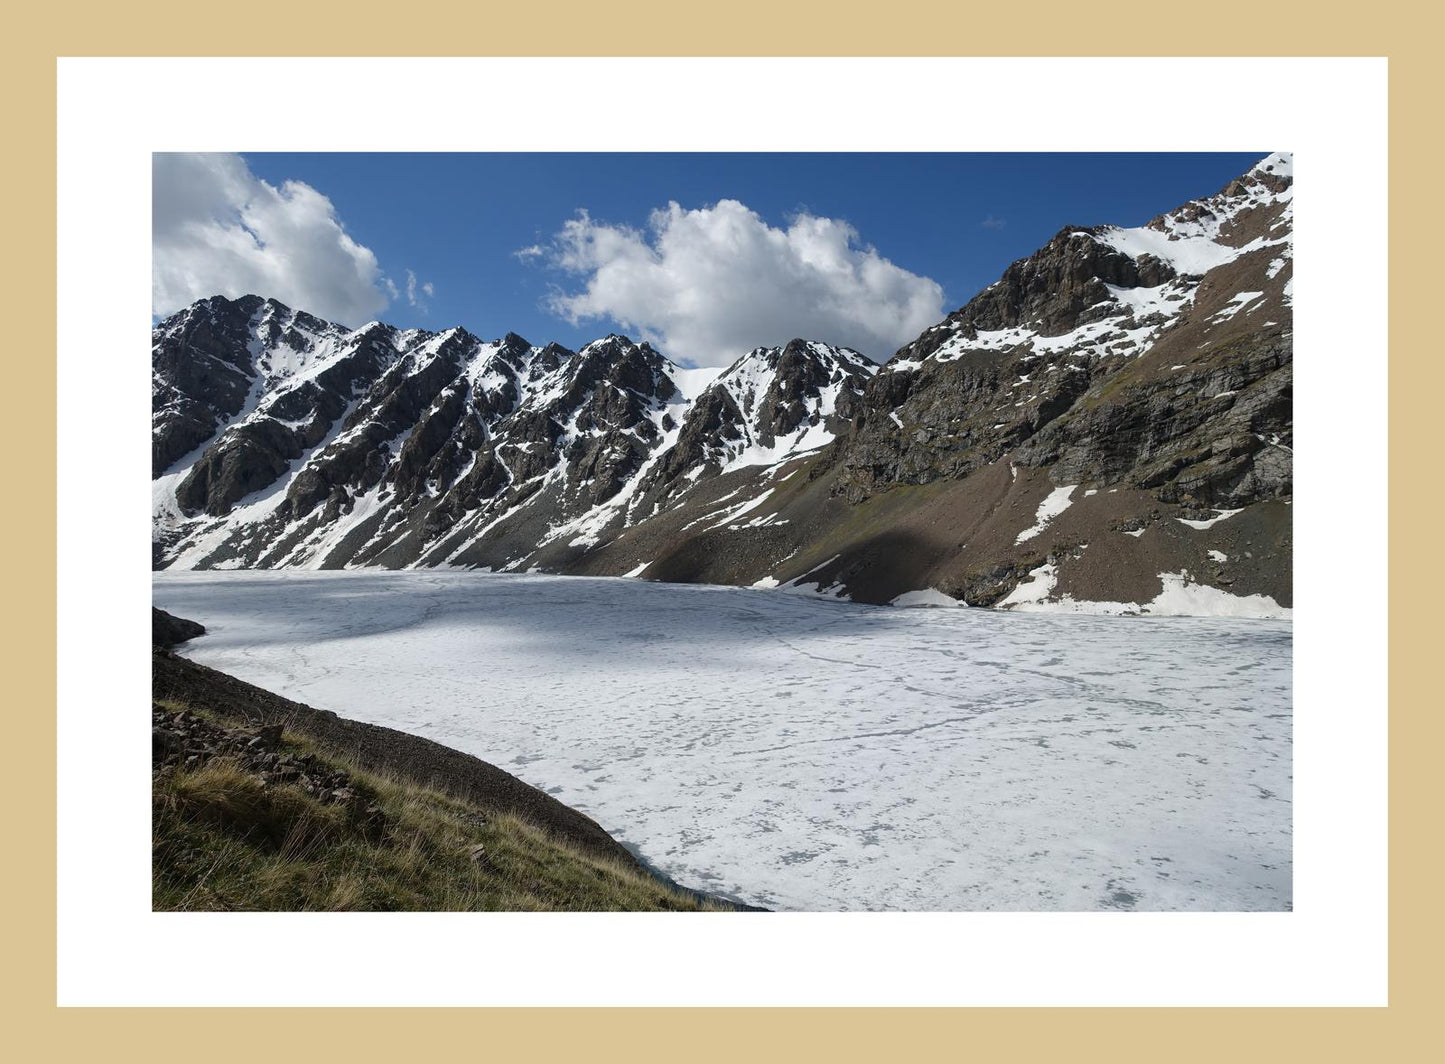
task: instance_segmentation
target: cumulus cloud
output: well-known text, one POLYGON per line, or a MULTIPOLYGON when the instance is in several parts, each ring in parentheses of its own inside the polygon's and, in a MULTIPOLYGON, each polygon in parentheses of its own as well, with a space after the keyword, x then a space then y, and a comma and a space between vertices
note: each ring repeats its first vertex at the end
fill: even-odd
MULTIPOLYGON (((167 315, 200 298, 218 294, 235 297, 251 293, 272 297, 330 320, 356 326, 381 311, 397 294, 396 286, 383 275, 374 252, 353 240, 346 232, 329 198, 300 181, 286 181, 278 187, 256 177, 238 154, 157 154, 153 158, 153 314, 167 315)), ((412 279, 407 287, 415 305, 412 279)))
MULTIPOLYGON (((555 289, 547 300, 550 309, 575 324, 591 319, 606 318, 662 347, 671 357, 704 365, 724 365, 753 347, 801 337, 850 346, 876 358, 884 358, 943 316, 943 292, 937 282, 902 269, 862 242, 855 228, 843 221, 803 214, 783 228, 773 227, 739 201, 723 200, 710 207, 687 211, 675 202, 652 213, 646 231, 594 221, 585 210, 566 223, 544 252, 549 264, 583 280, 580 290, 555 289)), ((525 248, 516 254, 524 261, 541 256, 542 248, 525 248)))

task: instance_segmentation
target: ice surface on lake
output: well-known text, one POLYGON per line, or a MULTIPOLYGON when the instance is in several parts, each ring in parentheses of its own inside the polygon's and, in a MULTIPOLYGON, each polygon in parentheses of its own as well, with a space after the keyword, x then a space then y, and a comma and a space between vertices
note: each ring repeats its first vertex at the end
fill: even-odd
POLYGON ((434 739, 491 761, 585 812, 679 883, 773 908, 838 910, 1105 909, 1284 909, 1291 905, 1291 626, 1282 622, 1176 618, 1120 618, 869 607, 767 591, 586 578, 429 571, 322 573, 291 572, 156 573, 155 604, 208 625, 208 634, 182 648, 185 655, 296 700, 434 739))

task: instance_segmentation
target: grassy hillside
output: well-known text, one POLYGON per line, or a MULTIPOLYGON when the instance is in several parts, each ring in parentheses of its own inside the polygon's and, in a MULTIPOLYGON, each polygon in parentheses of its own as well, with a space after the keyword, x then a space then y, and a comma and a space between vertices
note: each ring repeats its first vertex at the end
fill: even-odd
POLYGON ((699 910, 728 908, 655 878, 593 822, 492 766, 412 736, 349 721, 285 700, 157 649, 153 657, 153 905, 156 910, 699 910))
MULTIPOLYGON (((695 910, 703 907, 696 899, 665 886, 646 873, 571 846, 511 814, 492 814, 436 790, 367 773, 302 739, 285 738, 281 749, 349 777, 349 787, 367 798, 367 815, 358 817, 340 803, 326 803, 295 783, 268 783, 235 758, 223 757, 156 774, 153 795, 153 903, 156 910, 695 910)), ((188 708, 166 702, 161 710, 184 711, 188 708)))

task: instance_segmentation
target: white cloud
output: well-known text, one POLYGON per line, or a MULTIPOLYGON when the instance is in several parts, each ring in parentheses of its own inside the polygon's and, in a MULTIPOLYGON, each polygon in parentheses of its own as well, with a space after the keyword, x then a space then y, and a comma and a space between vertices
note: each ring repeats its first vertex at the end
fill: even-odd
POLYGON ((167 315, 198 299, 221 293, 232 298, 251 293, 271 297, 327 319, 355 326, 382 311, 397 294, 395 285, 383 276, 375 254, 346 233, 329 198, 300 181, 286 181, 278 187, 256 177, 238 154, 157 154, 153 158, 153 314, 167 315))
MULTIPOLYGON (((430 282, 418 283, 416 275, 410 268, 406 270, 407 280, 405 292, 408 304, 426 314, 429 308, 425 300, 418 296, 418 291, 428 299, 434 296, 434 285, 430 282)), ((387 285, 395 296, 395 286, 388 280, 387 285)))
MULTIPOLYGON (((648 231, 596 222, 584 210, 565 224, 546 253, 550 264, 586 280, 581 291, 553 291, 548 307, 575 324, 585 319, 606 318, 664 348, 671 357, 704 365, 723 365, 755 346, 778 344, 798 336, 850 346, 881 359, 943 317, 943 291, 936 282, 903 269, 860 242, 859 234, 847 222, 801 214, 784 229, 771 226, 741 202, 725 199, 710 207, 687 211, 674 202, 652 213, 648 231)), ((525 261, 536 257, 541 248, 524 248, 516 254, 525 261)))

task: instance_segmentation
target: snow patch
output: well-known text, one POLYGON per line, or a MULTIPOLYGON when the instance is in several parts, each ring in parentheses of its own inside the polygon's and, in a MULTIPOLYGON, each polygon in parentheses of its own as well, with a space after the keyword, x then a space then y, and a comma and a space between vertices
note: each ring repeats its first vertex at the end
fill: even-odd
POLYGON ((1264 296, 1264 292, 1241 292, 1234 295, 1227 304, 1210 318, 1210 323, 1218 323, 1226 321, 1234 317, 1247 307, 1264 296))
POLYGON ((1145 609, 1154 616, 1231 617, 1267 619, 1288 619, 1292 617, 1292 610, 1281 606, 1271 597, 1260 594, 1240 596, 1209 585, 1191 582, 1188 570, 1175 573, 1161 573, 1160 578, 1164 584, 1164 589, 1145 609))
POLYGON ((956 607, 965 605, 958 600, 933 588, 904 592, 890 601, 890 605, 897 607, 956 607))
POLYGON ((1039 504, 1034 524, 1017 535, 1015 545, 1021 544, 1042 532, 1051 522, 1068 508, 1077 485, 1067 485, 1056 488, 1039 504))
POLYGON ((1146 615, 1157 617, 1202 617, 1288 620, 1292 618, 1292 609, 1280 606, 1273 598, 1261 594, 1239 595, 1212 586, 1194 582, 1187 570, 1159 574, 1163 589, 1154 599, 1146 603, 1077 600, 1067 594, 1054 599, 1058 573, 1055 565, 1045 564, 1032 570, 1028 579, 997 604, 997 608, 1029 612, 1107 616, 1146 615))
POLYGON ((1046 563, 1031 570, 1028 579, 1019 583, 1006 597, 996 604, 996 608, 1006 609, 1010 608, 1027 607, 1044 602, 1053 591, 1057 580, 1057 567, 1052 563, 1046 563))
POLYGON ((1180 523, 1197 530, 1205 530, 1216 524, 1242 512, 1242 508, 1238 509, 1216 511, 1216 516, 1208 519, 1200 520, 1182 518, 1176 518, 1180 523))

